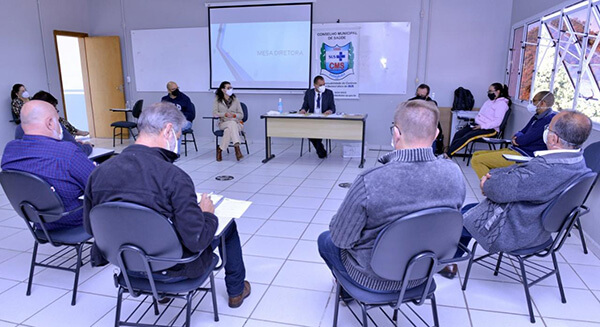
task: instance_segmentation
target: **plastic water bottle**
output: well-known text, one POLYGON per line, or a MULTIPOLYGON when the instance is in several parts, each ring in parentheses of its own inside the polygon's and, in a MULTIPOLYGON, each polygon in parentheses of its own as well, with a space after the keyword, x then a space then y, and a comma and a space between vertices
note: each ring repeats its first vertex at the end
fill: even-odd
POLYGON ((281 115, 283 112, 283 103, 281 98, 279 98, 278 105, 278 111, 281 115))

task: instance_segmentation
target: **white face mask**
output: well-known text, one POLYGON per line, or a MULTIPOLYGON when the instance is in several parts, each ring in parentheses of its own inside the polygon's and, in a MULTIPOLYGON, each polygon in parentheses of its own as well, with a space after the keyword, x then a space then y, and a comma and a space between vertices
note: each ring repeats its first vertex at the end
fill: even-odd
POLYGON ((29 91, 24 91, 21 96, 23 98, 29 98, 30 96, 31 95, 27 92, 29 91))
POLYGON ((391 143, 392 148, 396 149, 395 148, 394 139, 392 136, 391 143))
POLYGON ((549 129, 545 129, 543 133, 543 141, 547 146, 548 140, 549 129))
POLYGON ((533 103, 529 103, 527 106, 527 110, 531 113, 533 114, 536 113, 537 109, 537 108, 533 103))
POLYGON ((323 84, 322 86, 320 86, 316 89, 321 93, 325 92, 326 88, 323 84))
POLYGON ((227 89, 225 93, 229 96, 233 95, 233 89, 227 89))
POLYGON ((59 126, 59 130, 57 133, 55 129, 53 137, 58 140, 63 140, 64 135, 63 132, 62 128, 59 122, 58 121, 54 122, 59 126))
POLYGON ((171 131, 173 136, 174 142, 173 148, 172 149, 170 143, 167 139, 167 149, 170 151, 176 153, 174 154, 179 154, 179 143, 175 133, 173 129, 171 131))

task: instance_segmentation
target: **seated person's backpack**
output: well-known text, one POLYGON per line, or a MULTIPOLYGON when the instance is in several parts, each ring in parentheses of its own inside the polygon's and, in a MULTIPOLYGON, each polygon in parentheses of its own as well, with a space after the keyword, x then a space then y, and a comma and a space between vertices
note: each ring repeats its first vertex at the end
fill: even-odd
POLYGON ((474 106, 474 98, 470 90, 466 89, 462 87, 458 87, 454 92, 454 98, 453 105, 451 109, 453 111, 464 110, 471 111, 474 106))

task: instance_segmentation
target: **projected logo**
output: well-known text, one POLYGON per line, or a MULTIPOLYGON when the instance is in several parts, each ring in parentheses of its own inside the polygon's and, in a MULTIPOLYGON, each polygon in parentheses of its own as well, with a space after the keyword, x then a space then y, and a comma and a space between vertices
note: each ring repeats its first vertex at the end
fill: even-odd
POLYGON ((349 43, 343 46, 336 45, 332 46, 322 42, 320 57, 321 75, 324 75, 333 80, 340 80, 350 75, 354 75, 354 47, 351 41, 349 43))

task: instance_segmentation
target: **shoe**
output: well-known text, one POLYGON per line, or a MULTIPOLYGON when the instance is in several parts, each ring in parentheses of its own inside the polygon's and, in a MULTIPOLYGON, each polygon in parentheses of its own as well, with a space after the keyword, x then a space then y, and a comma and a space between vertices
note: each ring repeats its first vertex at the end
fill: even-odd
POLYGON ((217 146, 216 153, 216 161, 218 162, 222 161, 222 152, 221 148, 217 146))
POLYGON ((248 281, 244 281, 244 289, 241 295, 233 297, 229 297, 229 299, 228 304, 230 308, 237 308, 241 306, 245 298, 246 298, 250 295, 251 291, 251 287, 249 282, 248 281))
POLYGON ((160 304, 165 304, 169 303, 171 299, 167 297, 163 297, 163 299, 156 301, 160 304))
POLYGON ((235 145, 234 144, 235 154, 237 161, 238 161, 242 158, 244 157, 240 149, 239 144, 235 145))
POLYGON ((452 265, 448 265, 445 267, 440 271, 438 273, 444 277, 449 279, 453 279, 456 275, 458 270, 458 268, 456 264, 450 264, 452 265))

